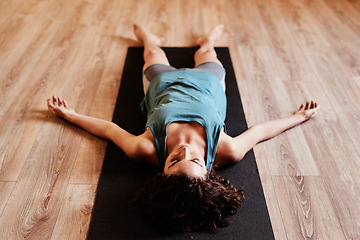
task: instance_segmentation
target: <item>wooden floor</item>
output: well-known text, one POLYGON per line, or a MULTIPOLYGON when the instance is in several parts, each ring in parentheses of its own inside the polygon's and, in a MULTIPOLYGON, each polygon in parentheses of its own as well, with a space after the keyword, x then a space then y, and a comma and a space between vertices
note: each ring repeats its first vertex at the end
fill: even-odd
POLYGON ((132 22, 140 23, 161 37, 164 46, 191 46, 195 37, 219 23, 225 24, 226 30, 218 46, 229 46, 247 119, 249 125, 290 115, 304 100, 315 99, 323 106, 317 118, 255 147, 256 158, 276 239, 360 239, 360 0, 187 0, 109 0, 105 1, 87 0, 0 0, 0 239, 86 239, 98 180, 106 147, 105 142, 48 113, 45 100, 53 94, 64 97, 78 112, 111 120, 123 68, 127 47, 139 45, 132 32, 132 22))

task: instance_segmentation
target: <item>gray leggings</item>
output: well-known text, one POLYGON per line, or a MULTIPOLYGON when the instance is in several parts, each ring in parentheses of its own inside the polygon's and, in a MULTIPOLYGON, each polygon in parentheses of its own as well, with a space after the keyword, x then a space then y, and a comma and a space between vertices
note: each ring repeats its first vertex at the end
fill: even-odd
POLYGON ((222 66, 217 63, 213 62, 206 62, 201 64, 194 68, 182 68, 178 69, 174 67, 162 64, 154 64, 148 67, 144 72, 143 81, 144 93, 146 93, 149 85, 152 79, 156 77, 158 75, 162 73, 173 71, 199 71, 208 72, 214 74, 219 80, 221 84, 224 91, 225 91, 225 70, 222 66))

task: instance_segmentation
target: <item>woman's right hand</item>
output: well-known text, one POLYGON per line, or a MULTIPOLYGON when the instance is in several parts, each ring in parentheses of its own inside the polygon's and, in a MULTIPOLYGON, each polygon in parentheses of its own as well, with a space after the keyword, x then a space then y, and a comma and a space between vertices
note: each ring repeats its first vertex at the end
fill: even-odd
POLYGON ((60 97, 52 96, 52 98, 47 99, 47 102, 48 108, 51 112, 57 116, 64 118, 66 118, 67 115, 71 113, 74 113, 74 110, 70 108, 69 107, 67 102, 60 97))

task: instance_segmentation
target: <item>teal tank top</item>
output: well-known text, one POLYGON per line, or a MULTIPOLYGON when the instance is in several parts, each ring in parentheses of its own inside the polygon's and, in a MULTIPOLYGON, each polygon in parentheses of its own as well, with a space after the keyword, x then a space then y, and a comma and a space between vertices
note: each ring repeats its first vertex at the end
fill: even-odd
POLYGON ((161 165, 164 166, 167 157, 166 144, 166 130, 168 125, 173 122, 197 122, 203 127, 206 133, 206 154, 205 159, 207 169, 211 169, 214 162, 220 133, 224 125, 226 114, 226 96, 218 78, 214 74, 205 72, 184 70, 185 71, 176 71, 163 73, 158 75, 152 80, 141 104, 141 109, 147 117, 146 127, 149 127, 154 137, 158 159, 161 165))

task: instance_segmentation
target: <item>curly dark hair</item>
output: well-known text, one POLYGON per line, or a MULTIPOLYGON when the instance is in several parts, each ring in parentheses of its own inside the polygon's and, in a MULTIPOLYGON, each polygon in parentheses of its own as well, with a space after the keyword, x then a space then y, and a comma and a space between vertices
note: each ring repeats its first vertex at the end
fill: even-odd
POLYGON ((237 209, 245 198, 242 190, 238 190, 227 180, 218 175, 212 170, 206 180, 197 178, 192 178, 185 174, 179 175, 172 175, 158 174, 147 182, 135 197, 135 201, 140 207, 143 213, 144 219, 147 223, 159 231, 168 233, 181 232, 209 231, 218 230, 229 225, 231 221, 225 219, 236 213, 237 209))

